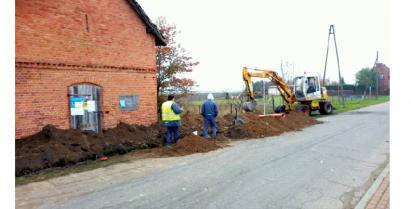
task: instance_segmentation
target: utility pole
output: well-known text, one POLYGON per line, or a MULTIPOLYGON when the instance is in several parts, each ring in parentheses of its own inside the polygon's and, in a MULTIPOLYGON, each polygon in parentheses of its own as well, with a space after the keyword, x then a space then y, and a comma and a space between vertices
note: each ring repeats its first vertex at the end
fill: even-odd
POLYGON ((326 72, 328 57, 329 47, 329 43, 331 35, 333 35, 335 48, 336 52, 337 64, 338 69, 339 81, 338 96, 343 98, 342 99, 343 104, 344 106, 344 101, 343 88, 341 75, 340 70, 339 58, 337 46, 336 39, 336 37, 334 29, 334 25, 330 25, 328 37, 327 47, 325 63, 323 79, 323 85, 325 85, 325 80, 326 72))
POLYGON ((374 68, 376 71, 376 99, 378 99, 379 93, 379 73, 377 68, 378 58, 378 52, 377 50, 376 59, 374 64, 374 68))
POLYGON ((264 106, 263 107, 264 111, 264 115, 266 115, 266 98, 265 94, 266 96, 265 87, 265 82, 263 79, 263 94, 264 106))

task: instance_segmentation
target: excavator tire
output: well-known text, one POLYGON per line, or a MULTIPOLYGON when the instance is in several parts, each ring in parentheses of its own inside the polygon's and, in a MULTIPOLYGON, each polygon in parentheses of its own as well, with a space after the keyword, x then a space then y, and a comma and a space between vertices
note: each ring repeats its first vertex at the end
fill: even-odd
POLYGON ((280 105, 275 108, 275 113, 281 113, 285 112, 285 106, 284 105, 280 105))
POLYGON ((325 115, 331 114, 333 112, 333 108, 331 104, 332 103, 326 102, 322 102, 324 103, 320 103, 320 108, 319 110, 320 114, 325 115))
POLYGON ((302 111, 304 114, 309 115, 310 113, 310 107, 308 105, 302 104, 300 104, 296 106, 295 110, 302 111))

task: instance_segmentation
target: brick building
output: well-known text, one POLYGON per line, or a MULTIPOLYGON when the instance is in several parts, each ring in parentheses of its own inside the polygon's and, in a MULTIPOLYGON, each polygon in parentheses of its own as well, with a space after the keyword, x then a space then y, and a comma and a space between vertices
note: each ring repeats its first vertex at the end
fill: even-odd
POLYGON ((77 128, 97 131, 116 126, 119 122, 134 123, 148 125, 157 121, 156 72, 156 45, 165 45, 164 38, 139 5, 135 0, 63 0, 59 1, 51 0, 15 0, 15 50, 16 130, 16 139, 38 132, 45 125, 52 124, 60 128, 77 128))
POLYGON ((382 94, 389 94, 390 90, 390 70, 385 64, 381 63, 377 63, 378 77, 378 85, 379 93, 382 94))

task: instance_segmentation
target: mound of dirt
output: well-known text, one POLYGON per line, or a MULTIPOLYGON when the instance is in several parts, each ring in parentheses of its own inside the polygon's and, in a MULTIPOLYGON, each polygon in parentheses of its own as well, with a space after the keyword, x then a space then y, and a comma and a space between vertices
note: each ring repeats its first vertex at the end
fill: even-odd
POLYGON ((170 148, 166 148, 162 149, 160 155, 165 156, 182 156, 191 154, 196 153, 201 153, 208 152, 222 147, 220 146, 219 146, 215 140, 208 140, 202 137, 192 134, 191 134, 184 137, 178 141, 176 145, 174 145, 170 148))
POLYGON ((146 145, 155 147, 161 145, 161 142, 159 132, 160 127, 159 124, 154 124, 148 127, 139 125, 132 125, 124 123, 118 123, 117 127, 108 129, 103 131, 103 136, 105 140, 108 145, 115 145, 119 144, 128 145, 146 145))
MULTIPOLYGON (((180 128, 180 132, 183 137, 191 134, 192 132, 197 131, 200 136, 204 135, 203 134, 203 118, 201 115, 197 113, 187 112, 182 118, 182 127, 180 128)), ((232 120, 234 117, 230 115, 226 115, 222 116, 218 116, 216 120, 217 128, 218 126, 217 133, 217 134, 221 133, 225 133, 229 129, 232 124, 232 120)))
POLYGON ((224 134, 230 138, 236 139, 255 138, 259 138, 278 135, 284 132, 300 130, 305 127, 319 123, 317 120, 308 116, 301 112, 292 111, 283 118, 267 117, 260 117, 254 113, 246 113, 241 115, 241 119, 245 121, 245 124, 233 126, 224 134))
POLYGON ((120 123, 117 127, 103 131, 103 134, 99 134, 89 131, 84 131, 73 129, 63 130, 51 125, 47 125, 39 132, 35 134, 15 141, 15 175, 20 176, 29 174, 46 168, 55 167, 61 167, 70 165, 90 159, 95 159, 100 156, 116 153, 122 154, 139 147, 145 148, 152 147, 156 147, 161 145, 161 141, 158 137, 158 126, 147 127, 135 125, 131 125, 120 123))
MULTIPOLYGON (((15 159, 15 175, 20 176, 30 174, 47 168, 68 166, 80 162, 87 160, 94 160, 103 155, 122 154, 126 153, 134 149, 152 148, 161 146, 165 140, 166 136, 166 128, 162 127, 160 122, 149 127, 119 123, 117 127, 104 130, 100 135, 90 131, 84 131, 73 129, 65 130, 57 128, 51 125, 47 125, 39 132, 35 134, 15 141, 16 154, 15 159)), ((264 117, 260 117, 255 113, 244 113, 239 116, 245 123, 241 125, 233 125, 234 116, 230 115, 219 116, 217 119, 218 134, 216 139, 210 141, 201 137, 202 133, 203 119, 199 113, 186 112, 182 118, 182 127, 180 127, 180 134, 181 138, 178 143, 171 148, 160 148, 155 151, 159 156, 178 156, 211 151, 222 147, 231 139, 241 139, 258 138, 278 135, 284 132, 298 130, 310 125, 317 124, 318 121, 300 112, 291 112, 284 118, 264 117), (192 134, 196 130, 199 136, 192 134)))

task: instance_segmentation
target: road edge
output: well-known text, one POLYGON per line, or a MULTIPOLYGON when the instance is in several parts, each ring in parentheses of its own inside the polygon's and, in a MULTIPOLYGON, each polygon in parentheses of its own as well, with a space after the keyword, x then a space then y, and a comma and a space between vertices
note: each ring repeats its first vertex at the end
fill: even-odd
POLYGON ((389 164, 390 166, 389 162, 385 167, 384 169, 377 178, 365 194, 358 203, 354 209, 364 209, 375 193, 383 181, 383 180, 387 175, 389 172, 389 164))

